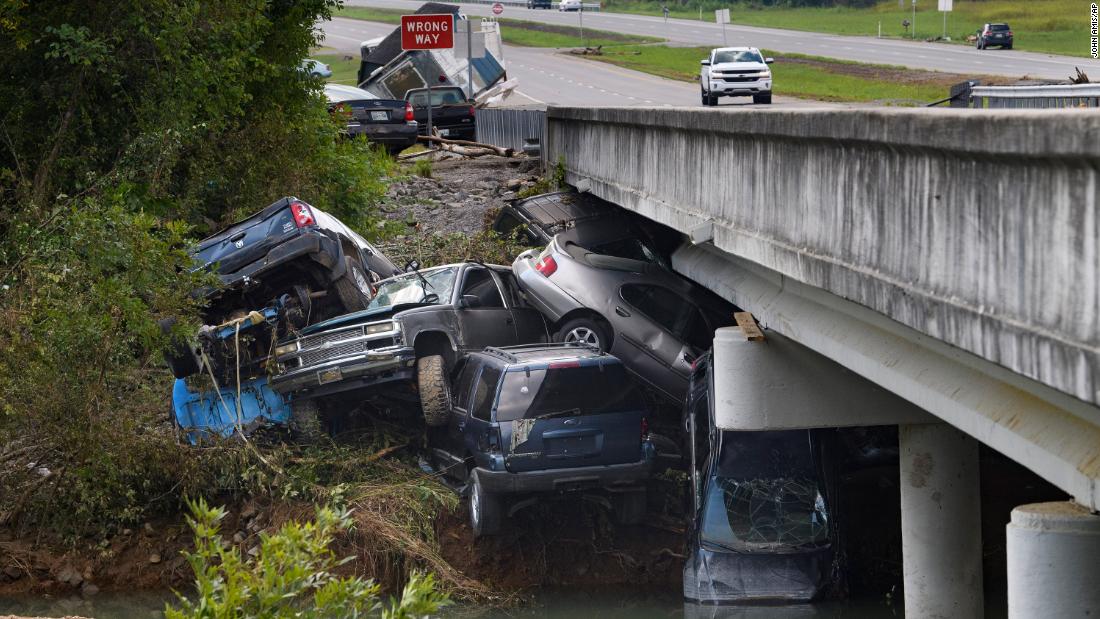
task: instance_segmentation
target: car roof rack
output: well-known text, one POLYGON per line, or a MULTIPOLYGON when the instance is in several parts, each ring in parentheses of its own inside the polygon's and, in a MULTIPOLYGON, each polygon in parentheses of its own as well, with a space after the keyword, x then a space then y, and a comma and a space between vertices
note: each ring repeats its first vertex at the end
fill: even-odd
POLYGON ((580 342, 554 342, 550 343, 543 343, 496 347, 492 346, 484 348, 482 352, 505 360, 510 362, 517 363, 521 361, 517 355, 526 352, 532 352, 550 349, 558 349, 562 350, 577 349, 599 353, 601 352, 598 347, 591 344, 580 342))

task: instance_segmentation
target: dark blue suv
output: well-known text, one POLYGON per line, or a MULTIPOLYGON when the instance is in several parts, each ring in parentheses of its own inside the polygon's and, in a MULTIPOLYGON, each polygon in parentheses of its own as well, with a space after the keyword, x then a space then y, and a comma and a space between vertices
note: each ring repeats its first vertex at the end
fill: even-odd
POLYGON ((646 512, 645 482, 652 470, 657 453, 648 438, 647 405, 638 386, 617 358, 582 344, 539 344, 496 348, 469 354, 456 365, 451 393, 451 412, 447 427, 436 430, 431 437, 433 456, 449 476, 468 482, 472 528, 476 536, 493 534, 501 525, 505 495, 590 490, 608 491, 616 519, 625 525, 639 522, 646 512))

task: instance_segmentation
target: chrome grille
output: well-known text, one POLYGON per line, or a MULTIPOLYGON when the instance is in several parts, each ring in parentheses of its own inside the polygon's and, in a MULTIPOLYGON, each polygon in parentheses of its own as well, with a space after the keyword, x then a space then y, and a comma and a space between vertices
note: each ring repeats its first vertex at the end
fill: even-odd
POLYGON ((331 342, 336 342, 346 340, 363 336, 363 326, 354 327, 349 329, 323 333, 305 337, 300 339, 300 349, 309 349, 319 347, 331 342))
POLYGON ((302 352, 300 358, 302 366, 307 366, 344 356, 362 352, 366 350, 366 342, 361 340, 331 346, 302 352))

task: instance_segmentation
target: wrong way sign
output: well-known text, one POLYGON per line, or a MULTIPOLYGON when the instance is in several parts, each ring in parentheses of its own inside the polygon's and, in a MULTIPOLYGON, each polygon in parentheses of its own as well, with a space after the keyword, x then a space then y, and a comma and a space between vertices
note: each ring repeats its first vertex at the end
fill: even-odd
POLYGON ((449 49, 454 47, 454 16, 450 14, 418 14, 401 16, 401 46, 404 51, 415 50, 449 49))

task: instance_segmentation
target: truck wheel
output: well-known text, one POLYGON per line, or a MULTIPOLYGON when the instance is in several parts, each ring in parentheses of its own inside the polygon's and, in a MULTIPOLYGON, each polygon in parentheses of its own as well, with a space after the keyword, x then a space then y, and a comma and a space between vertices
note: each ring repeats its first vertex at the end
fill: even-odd
POLYGON ((557 342, 570 342, 585 343, 593 346, 604 352, 609 351, 612 341, 607 328, 597 320, 587 317, 581 317, 566 322, 556 333, 553 339, 557 342))
POLYGON ((502 511, 500 497, 485 490, 481 482, 476 468, 470 476, 470 518, 471 526, 475 538, 495 534, 499 531, 502 517, 502 511))
MULTIPOLYGON (((174 338, 167 346, 164 351, 164 358, 172 373, 174 378, 181 379, 198 373, 200 369, 199 364, 188 342, 174 338)), ((158 324, 163 334, 168 334, 177 321, 175 317, 159 320, 158 324)))
POLYGON ((370 278, 358 261, 349 256, 345 256, 345 274, 334 282, 334 291, 347 312, 353 312, 366 309, 373 295, 370 282, 370 278))
POLYGON ((443 355, 430 355, 417 360, 417 380, 422 410, 425 422, 430 427, 437 427, 446 425, 450 411, 449 402, 450 398, 449 387, 443 355))
POLYGON ((753 95, 753 104, 771 104, 772 96, 770 92, 763 94, 753 95))
POLYGON ((296 399, 291 401, 291 431, 296 441, 305 444, 317 443, 323 436, 323 430, 321 424, 318 403, 313 399, 300 400, 296 399))
POLYGON ((616 522, 625 525, 633 525, 641 523, 645 516, 647 509, 647 497, 645 489, 614 493, 613 496, 612 505, 616 522))

